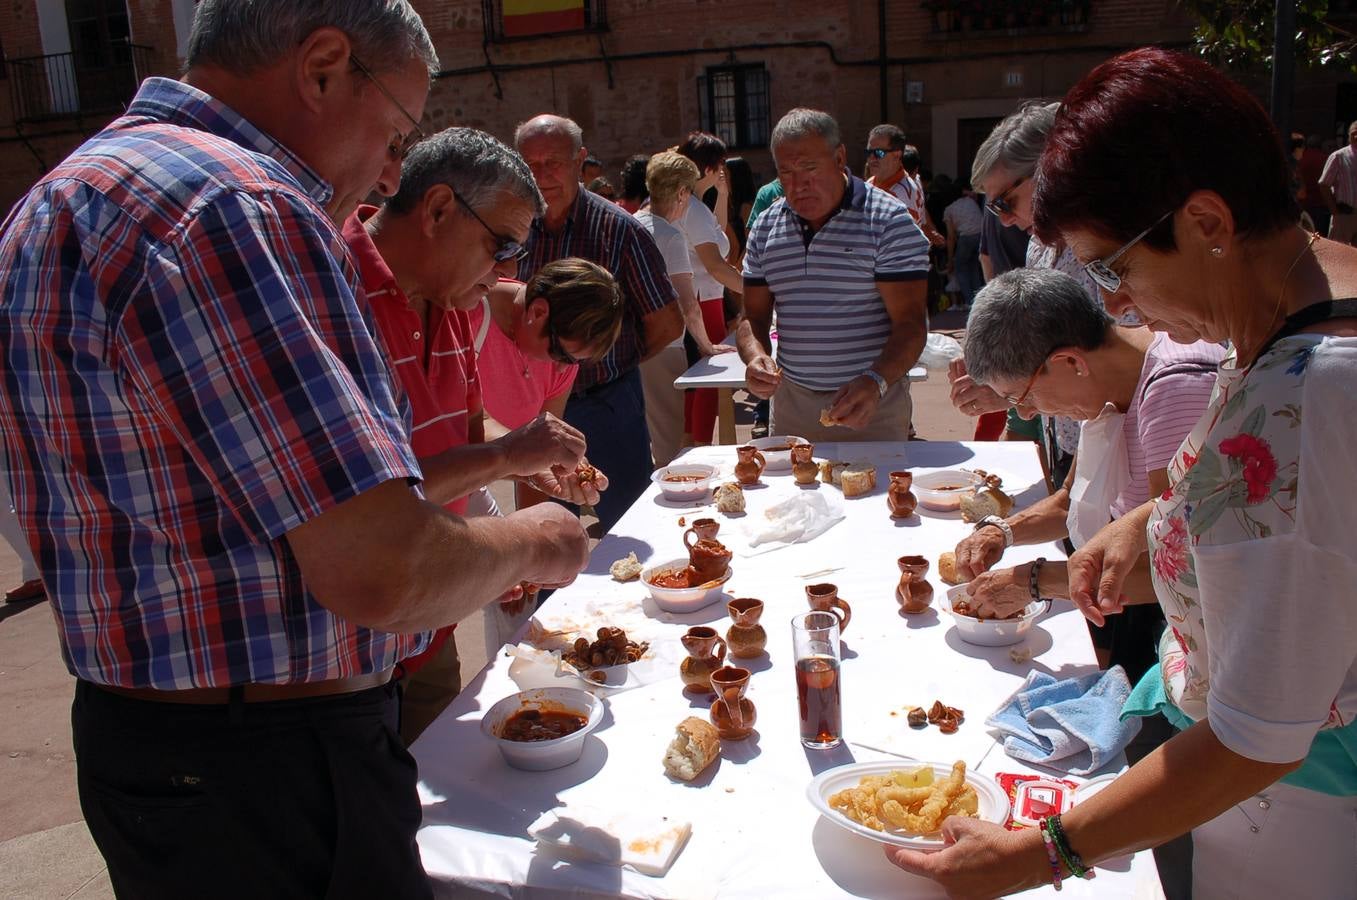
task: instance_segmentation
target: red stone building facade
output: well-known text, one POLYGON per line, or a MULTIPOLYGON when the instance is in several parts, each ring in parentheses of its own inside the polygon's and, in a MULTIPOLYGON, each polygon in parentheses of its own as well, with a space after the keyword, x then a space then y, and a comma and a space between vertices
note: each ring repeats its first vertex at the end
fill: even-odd
MULTIPOLYGON (((1186 47, 1192 27, 1175 0, 612 0, 583 0, 583 29, 524 38, 505 38, 501 0, 414 0, 433 36, 444 66, 430 93, 426 123, 474 125, 509 140, 515 123, 543 111, 569 115, 582 125, 589 148, 614 174, 627 155, 670 147, 695 127, 718 132, 766 179, 773 171, 766 147, 769 128, 784 111, 799 104, 827 109, 839 119, 854 168, 861 166, 867 130, 885 120, 908 132, 932 171, 966 174, 972 153, 996 120, 1026 97, 1059 97, 1084 71, 1122 49, 1152 43, 1186 47)), ((0 88, 0 210, 7 209, 40 174, 112 116, 140 77, 179 71, 195 0, 11 0, 0 7, 0 46, 6 58, 0 88), (55 84, 62 73, 75 87, 55 84)), ((1357 117, 1355 79, 1326 76, 1303 81, 1296 94, 1295 123, 1300 129, 1330 136, 1343 118, 1357 117)))

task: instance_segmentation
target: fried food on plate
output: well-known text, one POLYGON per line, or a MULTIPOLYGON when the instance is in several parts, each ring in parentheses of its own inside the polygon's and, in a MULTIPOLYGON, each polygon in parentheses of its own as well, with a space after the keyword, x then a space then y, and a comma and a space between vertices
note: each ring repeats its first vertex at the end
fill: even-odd
POLYGON ((948 815, 977 816, 979 804, 975 788, 965 782, 965 763, 957 760, 947 778, 937 780, 931 765, 912 770, 893 770, 885 774, 864 776, 856 787, 837 792, 828 799, 830 807, 856 822, 878 831, 895 831, 924 835, 937 832, 948 815))

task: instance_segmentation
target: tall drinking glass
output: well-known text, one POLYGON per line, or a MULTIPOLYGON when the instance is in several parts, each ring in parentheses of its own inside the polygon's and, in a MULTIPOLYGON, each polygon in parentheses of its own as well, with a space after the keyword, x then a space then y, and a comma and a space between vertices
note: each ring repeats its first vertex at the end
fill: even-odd
POLYGON ((826 749, 839 745, 842 739, 841 693, 839 674, 840 666, 840 632, 839 617, 829 612, 813 611, 793 616, 792 624, 796 678, 800 719, 801 743, 810 749, 826 749))

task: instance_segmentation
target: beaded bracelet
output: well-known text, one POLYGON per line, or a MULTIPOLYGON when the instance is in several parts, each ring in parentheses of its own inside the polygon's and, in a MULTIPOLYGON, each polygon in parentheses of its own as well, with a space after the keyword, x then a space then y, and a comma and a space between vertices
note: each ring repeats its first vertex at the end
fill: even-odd
POLYGON ((1039 828, 1053 875, 1053 887, 1057 892, 1062 890, 1062 884, 1063 872, 1057 850, 1048 826, 1049 818, 1039 821, 1039 828))
POLYGON ((1039 585, 1039 574, 1042 567, 1047 560, 1043 557, 1037 559, 1030 564, 1028 584, 1029 594, 1032 601, 1041 601, 1039 585))
POLYGON ((1057 851, 1073 876, 1087 880, 1096 877, 1096 873, 1092 868, 1085 865, 1080 857, 1072 848, 1064 831, 1059 814, 1047 818, 1047 822, 1057 851))

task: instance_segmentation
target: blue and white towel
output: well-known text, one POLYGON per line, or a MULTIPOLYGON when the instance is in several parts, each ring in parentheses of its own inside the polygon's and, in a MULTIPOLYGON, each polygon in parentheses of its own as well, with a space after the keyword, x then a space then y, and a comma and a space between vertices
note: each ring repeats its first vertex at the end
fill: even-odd
POLYGON ((1120 720, 1120 712, 1131 691, 1127 676, 1119 665, 1106 671, 1064 680, 1036 671, 1030 673, 1024 684, 987 719, 985 724, 1001 735, 1006 754, 1021 761, 1074 775, 1087 775, 1100 769, 1127 746, 1140 729, 1140 719, 1120 720))

